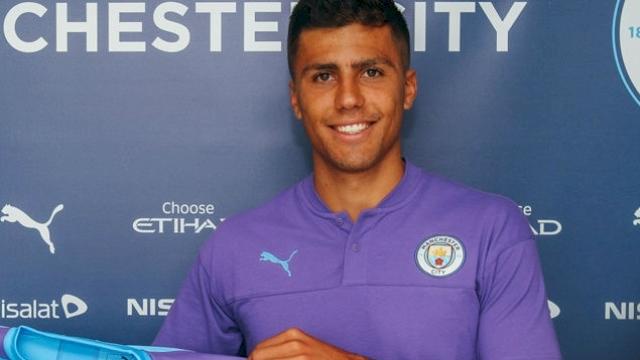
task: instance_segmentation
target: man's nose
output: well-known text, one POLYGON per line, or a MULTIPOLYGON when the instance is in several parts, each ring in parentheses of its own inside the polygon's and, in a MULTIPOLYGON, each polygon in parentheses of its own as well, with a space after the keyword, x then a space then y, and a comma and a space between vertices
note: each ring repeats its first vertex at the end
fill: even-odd
POLYGON ((363 105, 364 99, 358 80, 351 77, 342 77, 339 82, 335 100, 336 104, 336 108, 340 110, 348 110, 353 108, 357 108, 363 105))

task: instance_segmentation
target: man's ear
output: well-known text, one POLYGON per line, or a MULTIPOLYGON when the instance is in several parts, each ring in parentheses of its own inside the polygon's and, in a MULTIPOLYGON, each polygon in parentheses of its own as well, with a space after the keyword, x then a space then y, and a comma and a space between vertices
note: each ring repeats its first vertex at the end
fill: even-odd
POLYGON ((405 74, 404 93, 404 99, 403 106, 405 110, 409 110, 412 106, 415 99, 417 95, 417 75, 415 69, 408 69, 405 74))
POLYGON ((296 89, 294 80, 290 80, 289 83, 289 87, 290 103, 295 116, 298 120, 302 120, 302 116, 298 101, 296 89))

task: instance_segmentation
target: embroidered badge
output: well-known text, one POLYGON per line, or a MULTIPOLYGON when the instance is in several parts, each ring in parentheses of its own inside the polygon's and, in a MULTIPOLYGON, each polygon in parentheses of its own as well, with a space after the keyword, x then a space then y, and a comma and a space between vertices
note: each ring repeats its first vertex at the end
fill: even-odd
POLYGON ((299 251, 296 248, 291 254, 287 260, 282 260, 277 257, 271 253, 267 251, 262 251, 259 261, 268 261, 277 264, 279 264, 288 275, 290 277, 292 276, 291 272, 289 268, 289 263, 294 255, 299 251))
POLYGON ((442 277, 450 275, 457 271, 463 265, 465 258, 465 250, 461 241, 451 236, 445 235, 436 235, 424 240, 418 247, 416 251, 416 262, 419 268, 427 274, 436 277, 442 277))

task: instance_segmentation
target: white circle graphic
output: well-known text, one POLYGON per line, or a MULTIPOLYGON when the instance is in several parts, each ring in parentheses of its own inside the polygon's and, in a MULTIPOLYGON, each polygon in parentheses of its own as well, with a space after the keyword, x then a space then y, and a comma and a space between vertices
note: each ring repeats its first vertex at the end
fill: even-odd
POLYGON ((628 91, 640 106, 640 0, 618 0, 614 17, 613 26, 613 38, 614 54, 621 77, 628 91))

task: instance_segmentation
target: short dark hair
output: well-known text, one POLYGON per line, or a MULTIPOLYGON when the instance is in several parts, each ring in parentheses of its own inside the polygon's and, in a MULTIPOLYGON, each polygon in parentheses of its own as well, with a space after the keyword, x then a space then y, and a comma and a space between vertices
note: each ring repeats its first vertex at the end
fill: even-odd
POLYGON ((408 68, 410 64, 410 37, 406 21, 396 6, 393 0, 300 0, 295 7, 290 17, 287 44, 287 52, 289 71, 293 80, 294 76, 294 59, 297 53, 299 36, 304 29, 327 28, 336 28, 356 23, 363 25, 376 27, 390 25, 394 39, 398 42, 404 69, 408 68))

